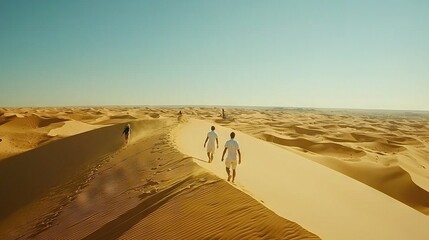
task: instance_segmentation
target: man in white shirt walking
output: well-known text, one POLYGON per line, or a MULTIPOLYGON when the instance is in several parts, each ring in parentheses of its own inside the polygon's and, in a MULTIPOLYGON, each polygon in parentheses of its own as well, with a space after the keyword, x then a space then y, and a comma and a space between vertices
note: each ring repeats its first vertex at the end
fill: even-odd
POLYGON ((215 142, 216 140, 217 148, 219 147, 218 141, 218 137, 216 133, 214 132, 215 128, 214 126, 211 126, 211 130, 207 135, 207 137, 204 144, 204 148, 206 147, 206 143, 207 144, 207 155, 209 159, 208 163, 209 162, 210 164, 213 160, 213 155, 215 151, 215 142), (208 142, 208 145, 207 143, 208 142))
POLYGON ((224 156, 227 150, 228 150, 228 154, 225 163, 226 167, 226 171, 228 175, 228 179, 226 180, 230 181, 231 179, 230 169, 232 168, 233 173, 232 176, 232 182, 233 184, 236 176, 237 158, 237 153, 238 151, 239 159, 238 164, 241 164, 241 153, 240 151, 238 142, 234 139, 235 137, 235 133, 231 131, 230 137, 232 138, 225 143, 225 148, 222 155, 222 163, 224 160, 224 156))

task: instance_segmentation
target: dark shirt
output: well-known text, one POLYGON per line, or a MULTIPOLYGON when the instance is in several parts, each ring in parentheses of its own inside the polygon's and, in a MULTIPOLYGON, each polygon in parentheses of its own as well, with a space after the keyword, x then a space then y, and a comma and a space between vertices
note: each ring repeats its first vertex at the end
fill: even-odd
POLYGON ((130 131, 130 129, 127 125, 127 128, 126 126, 123 132, 123 134, 127 134, 128 135, 130 131))

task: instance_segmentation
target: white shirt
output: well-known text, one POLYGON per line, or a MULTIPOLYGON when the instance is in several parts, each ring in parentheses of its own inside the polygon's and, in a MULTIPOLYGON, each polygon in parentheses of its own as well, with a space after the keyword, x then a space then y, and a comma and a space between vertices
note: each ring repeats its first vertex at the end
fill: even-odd
POLYGON ((207 135, 208 139, 208 143, 207 146, 208 148, 213 147, 215 147, 215 141, 218 137, 216 133, 214 131, 210 131, 207 135))
POLYGON ((227 148, 227 156, 226 160, 237 160, 237 150, 239 150, 239 145, 237 141, 233 139, 229 139, 225 144, 225 148, 227 148))

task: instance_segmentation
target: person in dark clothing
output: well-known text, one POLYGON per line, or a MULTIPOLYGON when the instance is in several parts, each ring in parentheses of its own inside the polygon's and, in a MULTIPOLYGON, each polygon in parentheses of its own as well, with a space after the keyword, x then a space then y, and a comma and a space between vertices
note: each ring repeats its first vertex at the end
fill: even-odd
POLYGON ((127 124, 124 129, 122 133, 122 135, 124 135, 126 145, 128 143, 128 139, 129 139, 131 133, 131 129, 130 124, 127 124))

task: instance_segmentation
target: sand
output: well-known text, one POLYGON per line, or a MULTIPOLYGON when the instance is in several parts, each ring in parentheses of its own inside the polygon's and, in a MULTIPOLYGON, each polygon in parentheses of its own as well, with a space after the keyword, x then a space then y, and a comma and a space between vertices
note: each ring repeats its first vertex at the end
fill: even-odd
POLYGON ((56 108, 0 108, 0 239, 142 239, 319 239, 428 239, 429 189, 429 114, 420 112, 365 111, 265 108, 225 108, 226 118, 221 117, 221 109, 213 107, 185 107, 181 108, 139 107, 60 107, 56 108), (225 182, 226 173, 220 159, 223 145, 233 128, 243 151, 243 164, 239 166, 236 184, 225 182), (215 125, 219 133, 221 148, 216 151, 214 163, 208 165, 203 143, 211 125, 215 125), (130 143, 126 147, 120 135, 125 123, 131 123, 133 131, 130 143), (180 118, 177 114, 180 109, 183 114, 180 118))
MULTIPOLYGON (((236 130, 236 140, 239 141, 243 157, 243 163, 238 166, 235 186, 253 196, 282 217, 292 220, 324 239, 424 239, 429 237, 429 218, 416 210, 364 184, 326 167, 318 164, 299 155, 264 141, 255 138, 236 130)), ((215 155, 215 161, 210 164, 206 162, 205 150, 202 146, 202 140, 198 133, 207 131, 213 123, 200 120, 190 120, 187 125, 183 126, 176 132, 178 149, 186 154, 195 158, 195 162, 222 178, 227 176, 223 164, 220 160, 222 148, 215 155)), ((221 144, 229 139, 231 129, 215 125, 221 144)))
POLYGON ((197 118, 206 120, 247 133, 255 137, 275 144, 344 174, 368 185, 418 210, 426 215, 429 215, 429 114, 425 112, 342 110, 286 109, 236 109, 232 108, 226 110, 228 119, 200 117, 206 113, 202 110, 197 118))
POLYGON ((5 152, 0 162, 0 239, 7 239, 221 239, 320 239, 315 235, 293 222, 283 218, 254 199, 194 163, 192 159, 179 152, 175 145, 174 129, 184 123, 177 118, 178 109, 125 108, 51 108, 47 109, 8 109, 15 117, 4 119, 0 124, 0 136, 9 144, 5 152), (25 119, 35 114, 46 119, 55 118, 62 119, 49 124, 29 123, 25 119), (129 122, 133 128, 131 142, 125 146, 121 135, 124 125, 129 122), (32 141, 33 145, 19 148, 21 141, 28 139, 25 134, 36 135, 46 141, 32 141), (15 138, 17 128, 22 135, 19 139, 15 138))

